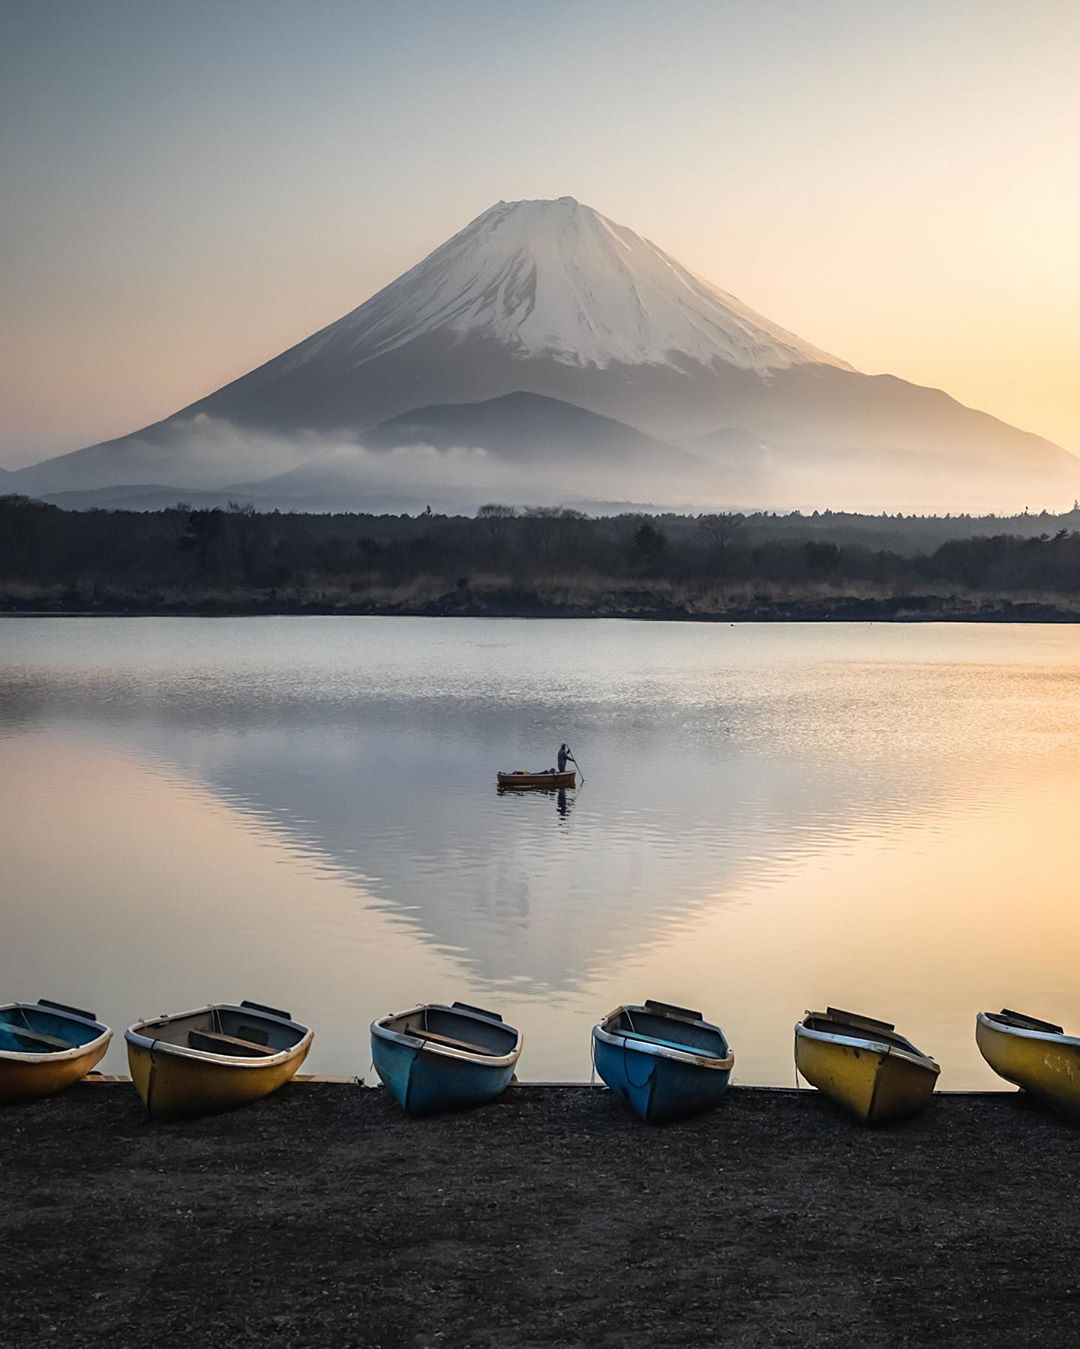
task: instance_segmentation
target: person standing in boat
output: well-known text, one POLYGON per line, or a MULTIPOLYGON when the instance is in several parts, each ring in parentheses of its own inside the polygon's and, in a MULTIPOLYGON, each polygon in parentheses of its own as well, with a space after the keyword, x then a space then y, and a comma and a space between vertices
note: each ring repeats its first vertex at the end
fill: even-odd
POLYGON ((558 774, 564 774, 567 770, 566 766, 568 761, 574 763, 576 768, 576 761, 568 746, 565 742, 560 745, 557 758, 558 770, 558 774))

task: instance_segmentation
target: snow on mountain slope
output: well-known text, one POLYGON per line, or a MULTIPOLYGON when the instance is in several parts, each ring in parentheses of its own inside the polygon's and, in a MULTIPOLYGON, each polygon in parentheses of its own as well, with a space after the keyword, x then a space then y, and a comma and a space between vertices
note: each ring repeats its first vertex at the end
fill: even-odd
POLYGON ((358 365, 435 331, 447 331, 462 339, 474 333, 493 338, 522 356, 547 355, 564 364, 605 368, 615 364, 712 364, 719 361, 748 370, 765 371, 805 363, 851 367, 784 330, 710 283, 694 275, 652 243, 571 198, 497 203, 373 298, 291 352, 293 366, 317 359, 329 344, 345 342, 353 347, 358 365))

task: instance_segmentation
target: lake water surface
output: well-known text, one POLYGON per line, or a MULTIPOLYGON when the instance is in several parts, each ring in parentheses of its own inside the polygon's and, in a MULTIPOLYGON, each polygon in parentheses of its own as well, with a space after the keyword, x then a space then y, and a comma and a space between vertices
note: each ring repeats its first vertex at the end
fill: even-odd
MULTIPOLYGON (((791 1085, 793 1023, 805 1008, 830 1003, 890 1019, 942 1062, 942 1088, 999 1086, 973 1048, 975 1011, 1008 1004, 1080 1030, 1080 630, 1068 626, 711 624, 312 617, 231 619, 0 619, 0 1001, 48 996, 92 1008, 117 1029, 143 1015, 245 996, 287 1008, 317 1029, 310 1068, 330 1073, 368 1073, 367 1021, 419 1001, 462 999, 497 1009, 524 1029, 523 1080, 588 1080, 590 1025, 615 1004, 651 996, 699 1008, 723 1025, 736 1050, 736 1081, 791 1085), (495 770, 550 766, 562 738, 576 749, 586 782, 567 795, 496 793, 495 770)), ((121 1035, 104 1067, 125 1071, 121 1035)))

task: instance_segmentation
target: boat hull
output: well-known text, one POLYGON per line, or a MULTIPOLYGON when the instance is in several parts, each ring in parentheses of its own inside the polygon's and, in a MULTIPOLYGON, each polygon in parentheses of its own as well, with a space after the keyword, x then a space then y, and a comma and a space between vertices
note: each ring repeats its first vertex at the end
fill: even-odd
POLYGON ((514 1075, 514 1066, 494 1068, 472 1062, 450 1062, 435 1050, 413 1049, 396 1043, 375 1039, 372 1045, 373 1064, 380 1079, 400 1106, 411 1115, 428 1116, 485 1104, 498 1098, 508 1087, 514 1075))
POLYGON ((795 1061, 798 1072, 823 1094, 863 1123, 872 1126, 888 1125, 917 1115, 927 1106, 934 1091, 939 1073, 937 1064, 917 1052, 909 1053, 887 1044, 875 1043, 872 1032, 867 1032, 867 1039, 843 1039, 810 1031, 800 1022, 795 1033, 795 1061))
POLYGON ((400 1015, 377 1020, 371 1024, 372 1063, 381 1081, 404 1111, 413 1116, 429 1116, 482 1105, 497 1099, 511 1083, 521 1051, 521 1034, 493 1014, 456 1005, 429 1004, 400 1015), (442 1044, 425 1039, 425 1027, 431 1021, 456 1037, 435 1036, 442 1044), (486 1052, 471 1052, 465 1036, 475 1037, 475 1044, 485 1046, 486 1052))
POLYGON ((1075 1120, 1080 1121, 1080 1041, 1073 1037, 999 1025, 980 1012, 976 1024, 976 1041, 983 1058, 996 1074, 1047 1105, 1075 1120))
POLYGON ((100 1047, 89 1049, 60 1063, 47 1061, 44 1055, 39 1062, 16 1063, 0 1058, 0 1105, 13 1104, 49 1096, 61 1091, 86 1077, 104 1057, 109 1043, 107 1039, 100 1047))
POLYGON ((571 771, 563 773, 552 772, 546 773, 498 773, 498 787, 503 790, 557 790, 574 788, 576 784, 576 772, 571 771))
POLYGON ((643 1121, 650 1124, 661 1124, 692 1117, 712 1110, 719 1104, 729 1084, 731 1069, 682 1062, 658 1056, 641 1049, 602 1042, 594 1038, 594 1060, 597 1072, 606 1085, 643 1121))
MULTIPOLYGON (((285 1085, 297 1072, 307 1056, 313 1037, 312 1030, 283 1020, 301 1034, 295 1043, 270 1057, 244 1058, 201 1052, 154 1036, 154 1023, 139 1023, 128 1030, 125 1037, 131 1078, 149 1116, 159 1119, 179 1119, 224 1112, 265 1098, 285 1085)), ((191 1017, 194 1013, 185 1013, 158 1021, 158 1025, 191 1017)))
POLYGON ((73 1031, 91 1037, 81 1044, 75 1044, 69 1049, 40 1053, 18 1050, 13 1047, 16 1041, 0 1029, 0 1105, 16 1104, 49 1096, 66 1089, 86 1076, 104 1058, 113 1034, 108 1028, 85 1017, 64 1015, 54 1010, 42 1012, 33 1004, 22 1004, 30 1015, 40 1017, 55 1030, 64 1030, 69 1024, 73 1031))

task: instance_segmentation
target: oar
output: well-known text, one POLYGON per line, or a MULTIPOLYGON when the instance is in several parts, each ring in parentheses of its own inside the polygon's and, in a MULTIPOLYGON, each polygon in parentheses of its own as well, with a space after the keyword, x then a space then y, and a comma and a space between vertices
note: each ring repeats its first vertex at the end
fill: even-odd
POLYGON ((580 776, 581 782, 583 785, 585 781, 585 776, 578 762, 572 752, 569 757, 574 762, 580 776))

